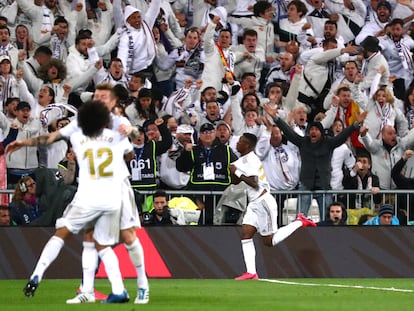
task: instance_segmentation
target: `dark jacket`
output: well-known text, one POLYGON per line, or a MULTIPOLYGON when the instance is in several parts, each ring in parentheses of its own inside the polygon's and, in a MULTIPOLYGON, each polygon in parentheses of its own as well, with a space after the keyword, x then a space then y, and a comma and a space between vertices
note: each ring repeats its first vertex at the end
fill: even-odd
MULTIPOLYGON (((349 189, 358 190, 358 176, 351 177, 349 170, 343 170, 344 172, 343 183, 344 189, 349 189)), ((367 190, 368 182, 369 178, 372 179, 371 183, 372 187, 380 187, 379 177, 373 174, 370 170, 365 177, 361 181, 363 190, 367 190)), ((371 207, 371 195, 367 194, 362 196, 361 207, 371 207)), ((357 195, 353 194, 349 194, 349 208, 356 208, 356 203, 357 195)), ((374 204, 380 204, 382 198, 380 193, 378 193, 373 195, 373 200, 374 204)))
POLYGON ((230 171, 229 170, 230 163, 231 163, 238 159, 229 146, 220 144, 215 144, 209 150, 202 145, 198 145, 194 146, 192 151, 185 151, 176 159, 176 169, 181 172, 186 172, 190 171, 190 180, 188 185, 189 189, 198 190, 203 190, 218 191, 223 190, 228 187, 231 183, 230 171), (215 180, 204 180, 203 175, 203 165, 211 162, 214 168, 215 180))
MULTIPOLYGON (((408 219, 410 221, 414 219, 414 195, 398 194, 397 197, 397 201, 396 205, 399 207, 398 216, 400 224, 406 225, 408 219), (406 210, 408 206, 410 219, 405 218, 405 213, 399 210, 406 210)), ((391 176, 398 189, 414 189, 414 178, 409 178, 405 176, 401 173, 406 163, 406 162, 402 157, 394 166, 391 172, 391 176)))
POLYGON ((132 173, 131 185, 134 189, 141 190, 154 190, 157 186, 157 161, 156 157, 168 151, 172 144, 172 137, 170 132, 164 124, 161 124, 158 128, 162 137, 162 141, 147 141, 142 148, 138 148, 134 147, 134 158, 127 165, 131 174, 133 169, 140 168, 141 178, 140 180, 134 180, 132 173))
POLYGON ((164 206, 162 217, 159 221, 158 218, 157 218, 155 209, 152 211, 151 211, 149 220, 144 223, 146 225, 158 226, 159 225, 170 225, 174 224, 172 223, 170 214, 168 206, 164 206))
POLYGON ((61 217, 66 207, 72 200, 77 188, 69 185, 65 185, 64 181, 56 178, 55 171, 47 168, 39 168, 34 171, 34 178, 37 184, 37 195, 39 199, 39 211, 40 215, 37 219, 30 223, 30 226, 54 226, 57 218, 61 217))
POLYGON ((332 137, 326 137, 322 132, 322 139, 316 143, 311 143, 308 135, 303 137, 299 135, 284 121, 280 118, 275 118, 275 121, 289 141, 296 145, 299 149, 302 162, 300 174, 300 180, 307 190, 330 190, 331 170, 331 161, 333 150, 345 142, 348 137, 356 130, 360 127, 353 125, 349 126, 336 136, 332 137))
POLYGON ((28 225, 30 224, 39 217, 39 205, 37 201, 34 205, 31 205, 25 201, 23 200, 19 200, 21 201, 15 201, 10 203, 10 215, 11 221, 20 226, 28 225))

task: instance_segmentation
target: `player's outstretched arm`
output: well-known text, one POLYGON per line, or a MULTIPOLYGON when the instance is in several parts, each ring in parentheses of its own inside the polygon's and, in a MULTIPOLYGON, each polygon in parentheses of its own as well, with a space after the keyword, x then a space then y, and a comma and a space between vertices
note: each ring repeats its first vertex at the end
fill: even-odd
POLYGON ((18 150, 22 148, 22 147, 35 146, 43 146, 51 144, 59 140, 63 139, 63 136, 58 132, 60 131, 55 131, 55 132, 43 134, 36 137, 30 138, 23 140, 18 140, 14 141, 7 145, 6 149, 6 153, 10 153, 18 150))

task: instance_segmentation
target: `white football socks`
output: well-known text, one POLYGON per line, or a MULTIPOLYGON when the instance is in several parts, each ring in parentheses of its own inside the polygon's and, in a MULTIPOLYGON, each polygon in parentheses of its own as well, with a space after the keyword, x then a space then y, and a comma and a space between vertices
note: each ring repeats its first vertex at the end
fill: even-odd
POLYGON ((301 227, 302 227, 302 222, 300 221, 295 221, 285 226, 278 229, 276 233, 275 232, 272 238, 272 243, 274 247, 276 245, 288 237, 295 231, 301 227))
POLYGON ((119 268, 119 264, 118 259, 115 253, 111 247, 107 247, 102 250, 98 252, 99 256, 103 262, 109 279, 111 283, 112 289, 112 293, 118 295, 122 294, 124 290, 124 286, 119 268))
POLYGON ((64 241, 60 238, 56 236, 52 236, 46 244, 43 249, 34 271, 30 278, 31 279, 38 275, 38 281, 40 282, 42 278, 44 273, 51 263, 56 259, 64 245, 64 241))
POLYGON ((253 239, 244 239, 242 240, 241 241, 243 254, 247 272, 252 274, 256 274, 257 273, 256 268, 256 254, 255 247, 253 239))
POLYGON ((137 280, 138 288, 148 288, 148 280, 146 275, 144 257, 143 247, 138 238, 136 238, 132 244, 128 245, 124 243, 124 245, 128 251, 130 258, 134 265, 136 269, 137 273, 137 280))
POLYGON ((94 285, 95 273, 97 268, 98 262, 98 253, 95 247, 95 242, 89 242, 83 241, 82 261, 83 277, 82 287, 81 291, 85 293, 93 293, 94 289, 94 285))

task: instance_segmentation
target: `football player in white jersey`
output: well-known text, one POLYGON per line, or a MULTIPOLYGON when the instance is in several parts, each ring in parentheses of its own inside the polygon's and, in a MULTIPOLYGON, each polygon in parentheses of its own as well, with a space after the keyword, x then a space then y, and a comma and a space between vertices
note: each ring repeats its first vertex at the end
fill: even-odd
MULTIPOLYGON (((76 234, 84 228, 94 228, 93 236, 99 256, 104 263, 112 288, 112 292, 104 302, 109 303, 121 303, 128 302, 129 298, 123 283, 118 260, 111 246, 118 242, 119 236, 119 230, 121 206, 122 185, 124 177, 122 170, 124 163, 124 155, 130 154, 133 149, 128 139, 116 132, 105 128, 110 124, 111 118, 109 109, 97 100, 83 104, 79 111, 77 118, 80 129, 71 135, 72 148, 77 156, 79 167, 79 186, 74 198, 65 210, 63 216, 56 221, 56 233, 45 246, 29 281, 23 289, 25 295, 29 297, 33 296, 46 270, 57 257, 65 242, 72 234, 76 234)), ((93 299, 93 283, 88 290, 93 299)))
POLYGON ((262 237, 265 246, 274 246, 290 236, 294 231, 303 226, 315 226, 314 222, 299 214, 297 220, 286 226, 278 229, 277 224, 277 204, 275 199, 270 193, 270 187, 265 175, 262 164, 258 156, 254 152, 257 141, 257 137, 249 133, 244 133, 240 138, 236 147, 241 156, 236 161, 231 164, 230 169, 232 177, 232 182, 236 184, 242 181, 248 185, 247 189, 248 203, 242 224, 242 250, 247 271, 234 279, 239 280, 258 279, 255 260, 256 254, 253 237, 257 231, 262 237))
MULTIPOLYGON (((145 304, 149 302, 149 285, 145 270, 144 255, 143 248, 139 240, 136 235, 135 229, 141 226, 133 192, 128 178, 129 174, 127 167, 125 165, 125 178, 123 183, 120 232, 121 238, 137 271, 137 277, 138 289, 135 303, 141 304, 145 304)), ((20 141, 15 141, 9 144, 7 152, 16 150, 24 146, 48 145, 63 138, 68 137, 79 129, 76 121, 73 121, 65 127, 54 132, 48 133, 32 138, 20 141)), ((85 233, 84 237, 82 258, 83 272, 83 284, 89 284, 94 282, 95 274, 98 262, 98 257, 91 231, 85 233)), ((96 86, 94 95, 94 99, 102 102, 111 111, 116 103, 115 95, 110 84, 104 83, 96 86)), ((120 129, 122 134, 131 136, 135 135, 139 132, 132 127, 127 118, 111 114, 112 120, 112 129, 116 130, 120 129)), ((83 296, 83 290, 81 286, 79 294, 74 298, 67 301, 69 303, 82 303, 93 302, 83 296)), ((88 298, 92 298, 89 294, 88 298)))

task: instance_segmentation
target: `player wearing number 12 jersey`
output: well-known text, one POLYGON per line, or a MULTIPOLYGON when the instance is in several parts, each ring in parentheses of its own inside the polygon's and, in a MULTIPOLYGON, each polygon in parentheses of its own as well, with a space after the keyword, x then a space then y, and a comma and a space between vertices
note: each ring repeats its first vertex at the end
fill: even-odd
MULTIPOLYGON (((144 253, 142 245, 136 235, 135 228, 140 228, 140 223, 131 186, 128 178, 129 174, 128 169, 125 167, 122 171, 125 177, 122 189, 122 199, 120 232, 122 240, 137 271, 137 283, 138 287, 137 296, 134 303, 145 304, 149 302, 149 286, 147 277, 145 272, 144 253)), ((67 303, 84 303, 95 302, 95 297, 91 295, 83 295, 93 285, 98 259, 98 255, 92 238, 91 229, 84 234, 82 258, 83 274, 83 283, 79 295, 74 298, 67 301, 67 303)), ((57 131, 40 135, 40 136, 22 140, 14 141, 7 146, 6 152, 12 152, 26 146, 31 146, 48 145, 65 137, 69 137, 78 130, 78 125, 75 119, 65 127, 57 131)), ((94 99, 101 101, 111 111, 117 102, 115 96, 112 86, 106 83, 96 85, 94 99)), ((111 121, 112 129, 117 130, 123 127, 122 133, 134 137, 137 131, 132 128, 128 119, 111 114, 111 121)))
POLYGON ((112 303, 120 303, 129 301, 129 297, 125 289, 119 267, 119 262, 111 246, 117 242, 119 237, 119 230, 123 175, 124 155, 132 152, 132 146, 127 139, 116 132, 105 128, 110 122, 110 111, 99 101, 85 103, 78 112, 78 124, 82 131, 78 131, 71 135, 71 142, 79 164, 79 186, 74 198, 65 211, 62 217, 56 221, 56 233, 46 244, 30 279, 23 290, 26 296, 33 296, 46 270, 57 257, 64 245, 64 241, 73 234, 77 234, 80 230, 94 227, 93 237, 99 256, 105 265, 108 276, 112 286, 112 292, 105 302, 112 303))

